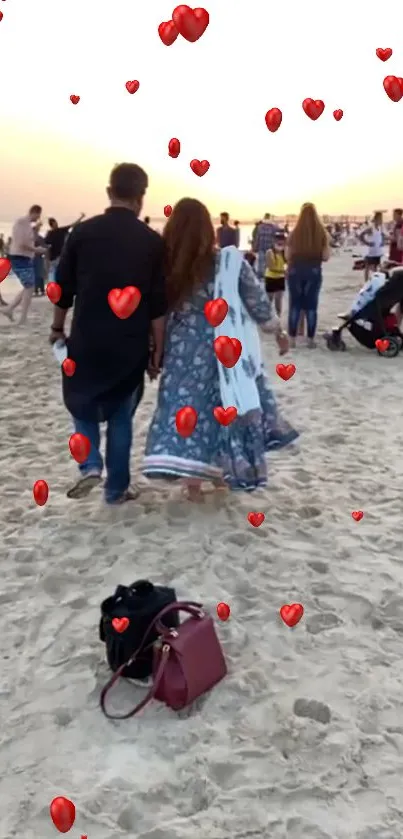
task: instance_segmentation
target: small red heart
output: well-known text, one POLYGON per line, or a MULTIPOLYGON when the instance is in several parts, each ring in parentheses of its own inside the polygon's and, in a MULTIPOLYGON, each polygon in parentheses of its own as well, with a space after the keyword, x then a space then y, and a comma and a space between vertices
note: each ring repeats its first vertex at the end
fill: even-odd
POLYGON ((57 304, 61 297, 62 291, 61 287, 58 283, 54 282, 49 282, 46 287, 46 293, 49 299, 53 304, 57 304))
POLYGON ((384 62, 388 60, 392 55, 393 51, 391 48, 377 48, 376 50, 376 54, 379 59, 384 62))
POLYGON ((273 133, 277 131, 280 126, 282 122, 282 113, 280 109, 276 108, 271 108, 266 114, 265 119, 266 125, 269 131, 273 133))
POLYGON ((230 425, 234 420, 237 416, 237 410, 233 405, 225 409, 221 406, 213 408, 213 413, 215 418, 221 425, 226 426, 230 425))
POLYGON ((69 442, 69 446, 71 454, 77 463, 81 464, 86 461, 89 455, 91 448, 91 444, 89 438, 84 435, 80 433, 75 433, 70 436, 69 442))
POLYGON ((265 514, 264 514, 260 512, 250 512, 247 517, 249 522, 252 526, 257 528, 258 527, 262 524, 265 519, 265 514))
POLYGON ((397 102, 401 100, 403 96, 403 78, 398 77, 390 75, 384 78, 383 84, 385 91, 390 99, 395 102, 397 102))
POLYGON ((170 21, 161 23, 158 28, 158 33, 160 38, 164 45, 169 46, 173 44, 176 40, 179 33, 175 25, 171 19, 170 21))
POLYGON ((138 288, 132 286, 128 286, 122 289, 112 289, 108 294, 108 302, 110 307, 116 316, 121 319, 127 319, 135 312, 138 307, 141 300, 141 293, 138 288))
POLYGON ((363 518, 364 514, 363 511, 353 511, 351 515, 352 515, 353 519, 358 522, 359 521, 363 518))
POLYGON ((225 367, 230 368, 234 367, 241 355, 242 351, 242 344, 237 338, 230 338, 227 336, 220 336, 214 340, 214 348, 216 356, 218 359, 225 367))
POLYGON ((78 104, 80 100, 80 96, 75 95, 71 95, 70 98, 70 100, 74 106, 75 105, 78 104))
POLYGON ((178 433, 183 437, 190 437, 195 429, 197 424, 198 414, 192 406, 185 406, 177 411, 175 420, 178 433))
POLYGON ((377 339, 375 342, 375 346, 378 350, 380 352, 384 352, 388 349, 390 345, 390 341, 387 339, 377 339))
POLYGON ((294 364, 276 364, 276 370, 277 374, 285 381, 289 380, 296 372, 296 368, 294 364))
POLYGON ((11 263, 9 259, 7 258, 0 258, 0 283, 5 280, 11 270, 11 263))
POLYGON ((293 604, 287 604, 282 606, 280 610, 280 615, 282 619, 287 626, 292 627, 296 625, 300 620, 304 613, 304 609, 302 604, 295 603, 293 604))
POLYGON ((123 633, 128 627, 130 623, 129 618, 127 617, 116 617, 112 619, 112 625, 115 630, 119 633, 123 633))
POLYGON ((138 90, 140 85, 139 81, 135 80, 131 80, 133 81, 127 81, 125 85, 125 86, 127 90, 130 94, 134 94, 138 90))
POLYGON ((170 205, 166 205, 164 208, 164 216, 167 218, 169 218, 172 213, 172 206, 170 205))
POLYGON ((209 23, 209 14, 204 8, 197 8, 193 10, 188 5, 180 5, 173 10, 172 19, 177 29, 182 36, 190 42, 195 42, 200 38, 206 29, 209 23))
POLYGON ((203 160, 193 159, 190 163, 190 167, 195 174, 200 177, 204 176, 210 168, 210 164, 207 160, 203 160))
POLYGON ((223 602, 220 602, 217 606, 216 611, 217 611, 217 615, 221 621, 227 621, 230 615, 230 609, 229 605, 223 602))
POLYGON ((339 109, 335 109, 337 110, 333 111, 333 116, 336 121, 340 121, 342 119, 343 115, 343 110, 339 109))
POLYGON ((307 116, 312 120, 317 120, 323 112, 325 107, 323 100, 314 100, 311 98, 305 98, 302 104, 303 109, 307 116))
POLYGON ((0 23, 3 18, 3 14, 4 13, 0 12, 0 23))
POLYGON ((220 325, 224 320, 228 312, 228 303, 222 298, 217 298, 207 302, 204 307, 204 313, 207 320, 211 326, 216 327, 220 325))
POLYGON ((33 495, 35 501, 38 506, 44 506, 48 500, 49 490, 47 482, 43 480, 37 480, 33 487, 33 495))
POLYGON ((168 148, 168 153, 170 157, 175 159, 179 156, 181 148, 180 142, 177 138, 173 138, 169 141, 168 148))
POLYGON ((66 376, 71 377, 74 375, 76 368, 76 363, 73 359, 67 358, 63 361, 62 366, 63 372, 64 372, 66 376))

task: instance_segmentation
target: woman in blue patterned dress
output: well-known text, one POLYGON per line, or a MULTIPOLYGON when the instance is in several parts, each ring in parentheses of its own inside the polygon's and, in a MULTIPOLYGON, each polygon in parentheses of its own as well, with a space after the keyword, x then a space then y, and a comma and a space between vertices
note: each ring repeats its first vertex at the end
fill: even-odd
POLYGON ((207 208, 197 200, 186 198, 178 203, 165 227, 166 273, 170 313, 167 324, 163 367, 156 410, 148 433, 143 471, 148 478, 183 479, 190 499, 201 499, 201 481, 210 481, 217 487, 227 486, 233 489, 253 490, 267 484, 266 454, 295 440, 299 434, 280 416, 260 358, 260 346, 256 323, 265 331, 275 332, 281 355, 288 350, 288 336, 283 332, 278 318, 274 315, 263 285, 237 249, 229 247, 216 254, 214 229, 207 208), (242 343, 242 357, 232 369, 223 366, 215 354, 214 339, 222 335, 237 337, 242 343), (176 429, 176 412, 184 406, 192 406, 198 415, 196 428, 190 437, 182 437, 176 429), (207 301, 223 297, 228 304, 228 313, 222 324, 215 328, 209 324, 204 311, 207 301), (237 408, 238 416, 226 427, 219 424, 212 411, 219 406, 237 408))

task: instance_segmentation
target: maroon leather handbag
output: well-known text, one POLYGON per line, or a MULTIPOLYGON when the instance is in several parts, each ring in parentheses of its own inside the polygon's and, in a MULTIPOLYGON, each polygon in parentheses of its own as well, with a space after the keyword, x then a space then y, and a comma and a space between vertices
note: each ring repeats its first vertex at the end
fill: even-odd
POLYGON ((132 655, 112 676, 101 692, 100 703, 103 712, 108 719, 126 719, 135 715, 153 699, 161 701, 174 710, 179 710, 189 705, 196 699, 217 684, 227 673, 227 667, 211 616, 204 613, 200 604, 192 602, 177 602, 168 605, 159 612, 147 629, 140 646, 132 655), (110 690, 122 674, 123 670, 132 664, 140 653, 155 626, 159 636, 153 647, 153 685, 141 702, 125 714, 111 714, 106 710, 105 699, 110 690), (185 612, 190 616, 176 628, 169 628, 160 622, 162 617, 172 610, 185 612))

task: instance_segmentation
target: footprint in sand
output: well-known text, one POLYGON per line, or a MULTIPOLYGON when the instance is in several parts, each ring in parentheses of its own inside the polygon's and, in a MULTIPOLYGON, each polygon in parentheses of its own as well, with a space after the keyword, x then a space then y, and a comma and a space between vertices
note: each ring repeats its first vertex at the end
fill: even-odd
POLYGON ((305 622, 306 630, 311 634, 315 635, 338 626, 343 623, 337 615, 329 612, 329 613, 316 614, 309 618, 305 622))

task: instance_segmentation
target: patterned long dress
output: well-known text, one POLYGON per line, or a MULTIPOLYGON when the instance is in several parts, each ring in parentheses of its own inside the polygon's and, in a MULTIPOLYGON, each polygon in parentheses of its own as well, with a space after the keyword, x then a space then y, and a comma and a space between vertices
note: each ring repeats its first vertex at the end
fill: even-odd
MULTIPOLYGON (((204 304, 214 297, 214 275, 205 284, 197 289, 191 298, 169 316, 167 327, 164 357, 164 368, 160 382, 157 407, 148 432, 143 473, 148 477, 171 479, 194 477, 209 481, 223 478, 232 489, 252 490, 267 484, 266 453, 284 446, 295 440, 299 435, 280 415, 263 367, 255 371, 244 350, 241 361, 248 375, 255 377, 259 393, 261 408, 238 417, 227 427, 221 426, 214 417, 213 409, 221 404, 218 365, 213 346, 214 328, 210 326, 204 314, 204 304), (198 420, 194 433, 185 439, 177 433, 175 421, 176 412, 185 405, 191 405, 198 413, 198 420)), ((239 291, 243 304, 256 323, 263 324, 272 319, 272 309, 264 288, 246 261, 243 261, 239 279, 239 291)), ((227 317, 231 320, 231 309, 227 317)))

